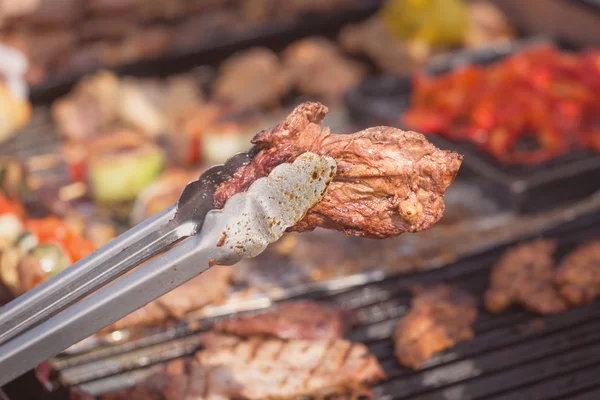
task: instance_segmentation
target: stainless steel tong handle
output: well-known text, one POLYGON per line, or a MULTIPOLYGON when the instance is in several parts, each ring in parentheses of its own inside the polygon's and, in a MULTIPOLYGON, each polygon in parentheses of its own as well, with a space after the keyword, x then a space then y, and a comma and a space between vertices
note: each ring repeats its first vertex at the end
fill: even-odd
MULTIPOLYGON (((4 384, 75 343, 98 331, 189 280, 216 264, 231 265, 243 258, 256 256, 304 216, 305 212, 322 199, 335 173, 336 165, 333 159, 306 152, 291 164, 278 165, 266 178, 257 179, 246 192, 237 194, 229 199, 222 210, 212 210, 214 188, 206 193, 201 185, 184 190, 177 208, 172 208, 134 230, 132 234, 142 236, 142 246, 133 248, 147 255, 164 246, 163 240, 150 242, 142 233, 172 215, 171 221, 179 221, 177 226, 184 227, 183 232, 171 237, 169 241, 181 235, 192 235, 173 248, 108 286, 89 294, 89 289, 96 284, 89 284, 82 300, 73 304, 78 295, 69 295, 71 306, 56 316, 52 316, 55 307, 61 307, 65 302, 59 302, 55 293, 41 292, 54 306, 45 308, 38 316, 48 314, 49 318, 0 346, 0 386, 4 384), (194 219, 189 222, 187 215, 193 215, 194 219), (201 225, 195 223, 200 215, 201 225), (209 211, 205 213, 204 206, 209 207, 209 211)), ((101 260, 104 269, 114 258, 99 252, 92 255, 93 263, 79 263, 79 269, 89 269, 70 282, 76 282, 89 271, 95 269, 94 261, 101 260)), ((119 248, 119 243, 131 241, 128 235, 108 249, 120 255, 139 242, 119 248)), ((214 185, 232 175, 216 168, 209 180, 214 185)), ((138 254, 122 262, 121 269, 132 268, 131 260, 142 256, 138 254)), ((57 287, 62 281, 53 279, 45 287, 57 287)), ((111 269, 107 276, 113 276, 117 271, 111 269)), ((38 294, 34 297, 33 304, 42 297, 38 294)), ((25 302, 31 297, 25 295, 25 302)))
POLYGON ((183 191, 177 204, 149 219, 123 234, 89 256, 74 264, 57 275, 14 300, 0 309, 0 345, 56 314, 151 258, 163 252, 177 242, 198 232, 202 225, 207 212, 213 208, 213 193, 218 185, 232 176, 237 169, 252 159, 254 151, 234 155, 223 165, 215 166, 204 172, 199 179, 188 184, 183 191))

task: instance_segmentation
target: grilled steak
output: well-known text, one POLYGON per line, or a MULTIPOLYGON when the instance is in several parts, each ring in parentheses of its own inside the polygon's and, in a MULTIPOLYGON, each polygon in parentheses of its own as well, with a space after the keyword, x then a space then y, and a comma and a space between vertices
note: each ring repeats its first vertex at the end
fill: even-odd
POLYGON ((579 247, 565 257, 565 258, 560 264, 556 273, 555 282, 562 297, 568 302, 575 305, 592 302, 600 293, 600 241, 595 241, 583 245, 579 247))
POLYGON ((80 389, 76 388, 71 388, 68 390, 69 394, 69 399, 72 400, 94 400, 94 397, 85 392, 80 389))
POLYGON ((103 396, 103 400, 193 400, 216 399, 294 399, 302 397, 322 397, 351 392, 358 393, 365 390, 365 385, 382 380, 385 376, 378 362, 365 346, 340 339, 310 341, 269 339, 257 337, 245 340, 234 337, 208 333, 204 344, 211 346, 198 353, 193 361, 186 360, 182 369, 182 360, 175 361, 176 365, 169 364, 144 382, 131 389, 103 396))
POLYGON ((196 393, 204 393, 206 397, 257 399, 274 398, 289 399, 303 397, 322 397, 362 390, 365 385, 384 379, 385 375, 375 357, 370 354, 366 346, 341 339, 308 341, 298 340, 285 341, 277 339, 253 338, 246 340, 212 334, 207 334, 213 337, 205 342, 208 347, 196 355, 199 365, 201 379, 193 379, 198 384, 196 393))
POLYGON ((214 86, 214 99, 225 102, 237 110, 250 110, 279 105, 281 98, 290 90, 289 81, 276 54, 265 48, 254 48, 233 56, 223 62, 220 68, 219 74, 214 86))
POLYGON ((333 101, 341 101, 346 93, 361 81, 366 72, 362 65, 344 56, 334 43, 322 38, 310 38, 295 42, 288 47, 282 55, 284 66, 294 84, 301 93, 333 101))
POLYGON ((400 363, 413 369, 417 369, 434 354, 449 348, 462 341, 471 339, 473 335, 473 326, 478 314, 475 300, 471 295, 454 288, 443 285, 439 285, 422 291, 413 299, 410 311, 399 322, 394 333, 395 353, 400 363))
POLYGON ((244 337, 251 336, 270 336, 282 339, 298 339, 302 340, 333 339, 342 337, 345 330, 351 321, 339 310, 320 305, 319 303, 307 301, 284 303, 271 310, 258 315, 242 316, 234 319, 222 321, 214 325, 213 330, 244 337))
POLYGON ((527 309, 542 314, 552 314, 566 311, 566 305, 555 288, 553 283, 554 269, 553 254, 557 245, 552 241, 546 240, 539 240, 534 242, 520 245, 507 251, 492 270, 491 277, 491 284, 485 295, 485 305, 487 310, 491 312, 501 312, 514 303, 520 303, 527 309))
POLYGON ((233 271, 232 267, 216 266, 139 309, 104 329, 108 332, 115 330, 130 328, 142 325, 148 326, 159 325, 163 323, 169 318, 180 319, 184 318, 187 313, 201 308, 206 305, 217 302, 222 299, 229 289, 230 279, 233 271))
POLYGON ((436 148, 423 135, 388 127, 374 127, 351 135, 330 134, 329 129, 320 126, 328 110, 323 104, 306 102, 300 105, 290 114, 282 124, 258 134, 251 142, 260 150, 251 163, 239 169, 232 178, 220 185, 215 194, 215 207, 221 208, 233 194, 244 191, 256 180, 269 174, 272 169, 282 163, 291 162, 299 155, 308 151, 331 156, 337 161, 337 175, 332 182, 324 199, 309 211, 303 220, 290 230, 307 231, 320 227, 342 231, 348 234, 377 238, 396 236, 404 232, 415 232, 430 228, 441 218, 444 210, 443 195, 456 176, 462 161, 462 155, 436 148))

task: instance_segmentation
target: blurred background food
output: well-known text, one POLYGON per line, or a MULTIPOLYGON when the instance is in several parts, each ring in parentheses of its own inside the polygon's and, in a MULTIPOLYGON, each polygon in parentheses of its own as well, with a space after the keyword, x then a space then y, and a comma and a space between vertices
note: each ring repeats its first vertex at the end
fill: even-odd
MULTIPOLYGON (((0 304, 26 292, 114 238, 118 234, 175 203, 182 189, 210 165, 225 162, 233 154, 250 149, 253 135, 278 123, 299 101, 319 100, 331 109, 325 123, 336 133, 346 133, 381 123, 422 132, 439 147, 453 149, 467 155, 461 174, 446 196, 446 215, 433 230, 384 241, 368 241, 319 230, 308 234, 289 234, 262 255, 232 268, 213 269, 120 321, 50 363, 63 386, 98 382, 95 395, 120 382, 119 373, 140 368, 144 353, 125 365, 116 349, 111 369, 98 367, 108 349, 140 343, 161 345, 157 362, 193 352, 194 345, 171 346, 161 341, 188 337, 222 315, 269 306, 278 301, 324 292, 364 291, 372 310, 362 321, 396 321, 408 308, 411 291, 403 287, 404 275, 420 272, 428 283, 458 279, 450 272, 430 279, 427 272, 524 238, 593 224, 600 212, 600 155, 600 53, 600 12, 587 1, 539 0, 49 0, 0 1, 0 304), (394 277, 401 288, 391 294, 369 283, 394 277)), ((392 354, 391 328, 361 327, 351 338, 375 335, 380 354, 392 354)), ((491 262, 461 288, 483 294, 491 262)), ((395 388, 394 379, 424 380, 393 369, 389 383, 395 388)), ((348 294, 349 308, 364 307, 348 294)), ((401 384, 407 394, 422 387, 401 384)), ((396 360, 381 363, 386 372, 396 360)))

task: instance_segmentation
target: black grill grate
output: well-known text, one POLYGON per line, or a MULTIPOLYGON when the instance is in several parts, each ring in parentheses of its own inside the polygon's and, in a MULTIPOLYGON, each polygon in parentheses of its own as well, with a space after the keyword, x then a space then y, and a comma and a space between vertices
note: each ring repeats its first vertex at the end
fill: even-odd
MULTIPOLYGON (((508 399, 597 399, 600 392, 600 302, 576 308, 557 316, 541 317, 528 313, 517 307, 503 314, 491 315, 482 311, 477 321, 475 338, 437 355, 427 362, 421 370, 416 372, 400 366, 394 357, 391 336, 398 319, 407 311, 411 297, 409 289, 414 284, 429 284, 444 282, 460 287, 481 298, 488 282, 489 269, 503 252, 502 248, 479 256, 475 256, 444 268, 402 277, 391 278, 381 282, 334 293, 313 293, 310 298, 358 310, 359 327, 350 333, 349 338, 367 344, 380 361, 389 379, 373 388, 377 399, 443 400, 508 399)), ((113 363, 115 375, 83 383, 82 387, 97 393, 124 385, 142 377, 149 363, 191 353, 196 350, 195 333, 160 345, 96 361, 96 366, 108 362, 113 363)), ((591 228, 573 233, 563 232, 547 236, 559 239, 559 258, 582 242, 600 237, 600 230, 591 228)), ((82 364, 66 369, 64 378, 78 379, 74 371, 84 372, 94 366, 82 364)))

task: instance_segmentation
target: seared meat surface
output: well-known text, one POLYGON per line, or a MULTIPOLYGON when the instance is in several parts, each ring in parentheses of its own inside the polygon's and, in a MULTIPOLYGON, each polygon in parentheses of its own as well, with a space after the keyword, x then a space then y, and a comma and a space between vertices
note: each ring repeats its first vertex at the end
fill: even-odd
POLYGON ((229 289, 231 276, 233 272, 232 267, 216 266, 189 281, 116 322, 104 330, 108 332, 121 329, 125 329, 143 325, 148 326, 163 324, 168 318, 180 319, 184 318, 186 314, 223 299, 229 289))
POLYGON ((575 305, 592 302, 600 293, 600 241, 593 241, 579 247, 565 257, 559 265, 556 273, 555 282, 562 297, 569 303, 575 305))
POLYGON ((379 17, 375 16, 370 18, 366 21, 350 25, 342 29, 339 39, 340 44, 344 50, 351 54, 365 56, 372 60, 375 65, 384 72, 392 74, 403 74, 410 73, 421 66, 427 61, 434 51, 434 49, 422 46, 416 46, 409 43, 398 40, 388 31, 379 17))
POLYGON ((202 95, 197 88, 195 79, 191 76, 175 76, 163 81, 155 79, 120 78, 110 72, 103 71, 85 78, 69 93, 52 104, 52 114, 60 132, 69 139, 79 140, 92 138, 107 131, 123 126, 137 130, 147 136, 152 137, 176 130, 178 134, 186 134, 185 123, 205 106, 202 95))
POLYGON ((220 185, 215 194, 215 207, 221 208, 233 194, 244 191, 256 180, 267 175, 273 168, 282 163, 291 162, 302 153, 309 151, 333 157, 337 163, 337 174, 330 186, 324 199, 309 211, 303 220, 290 229, 297 231, 310 231, 317 227, 332 229, 355 235, 376 238, 385 238, 399 235, 403 232, 415 232, 430 228, 441 218, 444 210, 443 195, 456 176, 462 161, 462 155, 436 148, 423 135, 388 127, 376 127, 348 135, 330 133, 329 129, 320 126, 329 109, 320 103, 303 103, 294 110, 282 124, 258 134, 251 142, 260 150, 251 163, 239 169, 232 178, 220 185))
POLYGON ((284 303, 273 309, 257 315, 243 316, 234 319, 222 321, 214 325, 213 330, 244 337, 251 336, 268 336, 286 339, 314 340, 319 339, 333 339, 342 337, 344 332, 351 322, 343 311, 321 305, 315 302, 305 301, 284 303))
POLYGON ((520 303, 527 309, 542 314, 552 314, 565 311, 567 306, 553 285, 554 269, 553 254, 556 248, 555 242, 548 240, 539 240, 534 242, 522 244, 514 248, 507 250, 492 271, 490 287, 485 294, 485 305, 487 310, 491 312, 500 312, 506 309, 513 303, 520 303))
POLYGON ((309 341, 256 338, 244 340, 229 336, 206 334, 212 337, 204 343, 210 347, 197 353, 194 360, 186 360, 181 375, 168 369, 178 369, 182 362, 178 360, 175 368, 168 366, 145 381, 131 389, 103 396, 104 400, 178 400, 229 399, 294 399, 302 397, 315 397, 364 391, 367 384, 383 380, 385 376, 377 360, 369 352, 366 346, 341 339, 309 341))
POLYGON ((385 377, 384 373, 375 357, 370 354, 366 346, 341 339, 308 341, 300 340, 285 341, 277 339, 268 339, 256 337, 245 340, 224 336, 218 336, 205 341, 206 349, 196 354, 196 359, 204 370, 204 376, 202 388, 208 397, 220 395, 225 398, 260 399, 270 398, 293 399, 291 398, 328 396, 358 391, 367 384, 379 381, 385 377))
POLYGON ((252 110, 279 105, 281 97, 290 89, 289 81, 276 54, 265 48, 255 48, 235 55, 224 61, 220 68, 219 74, 214 87, 214 98, 228 104, 237 110, 252 110))
POLYGON ((237 321, 226 321, 213 327, 213 331, 201 335, 200 339, 203 349, 197 353, 193 359, 179 360, 169 363, 144 382, 131 389, 104 396, 103 399, 118 400, 155 399, 159 400, 226 399, 274 399, 321 398, 336 395, 367 393, 367 385, 384 379, 385 375, 377 360, 364 345, 341 339, 341 320, 335 323, 325 322, 325 318, 340 318, 339 311, 306 301, 279 305, 277 309, 259 315, 239 317, 237 321), (308 315, 312 312, 317 323, 311 321, 308 315), (237 332, 238 336, 222 332, 237 332), (309 327, 300 327, 304 321, 309 327), (310 340, 296 339, 301 336, 310 340), (273 324, 273 328, 266 325, 273 324))
POLYGON ((478 313, 474 297, 460 290, 443 285, 439 285, 422 291, 416 295, 412 302, 410 311, 399 322, 394 333, 395 353, 400 363, 410 368, 417 369, 434 354, 443 350, 450 348, 459 342, 471 339, 474 333, 472 328, 478 313))
POLYGON ((310 38, 295 42, 286 49, 282 56, 284 66, 294 84, 301 93, 333 101, 341 101, 348 91, 359 84, 366 72, 362 65, 344 56, 334 43, 322 38, 310 38))

